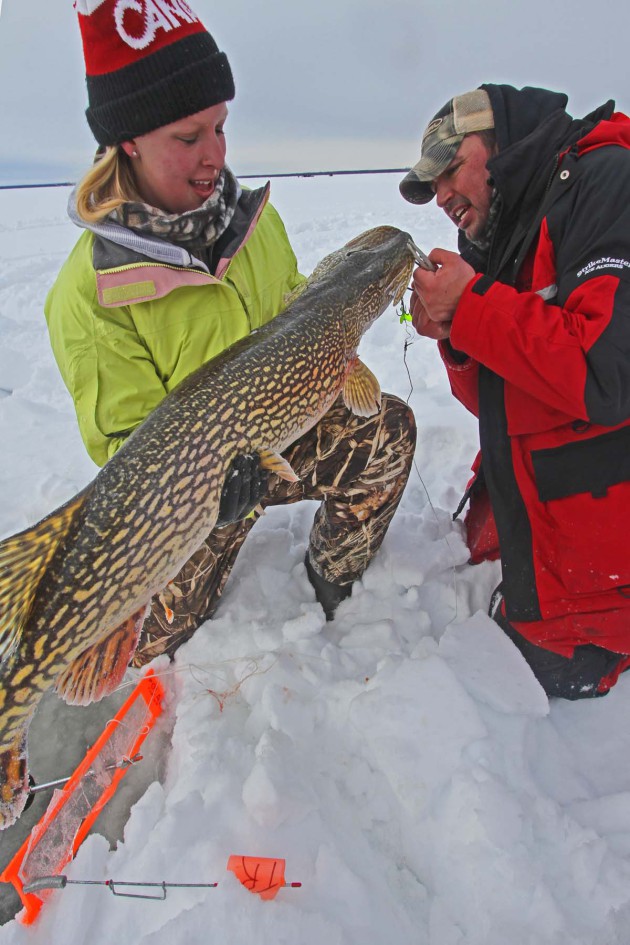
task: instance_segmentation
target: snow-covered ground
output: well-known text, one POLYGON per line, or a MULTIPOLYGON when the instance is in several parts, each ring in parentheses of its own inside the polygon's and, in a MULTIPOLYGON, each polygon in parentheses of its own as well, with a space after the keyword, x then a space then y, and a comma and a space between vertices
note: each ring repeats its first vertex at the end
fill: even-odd
MULTIPOLYGON (((382 550, 331 624, 326 623, 302 568, 313 504, 271 509, 245 544, 218 613, 178 653, 174 664, 156 662, 169 691, 167 719, 147 742, 145 775, 128 774, 126 786, 100 821, 110 838, 120 837, 129 804, 135 801, 116 849, 101 834, 89 837, 65 873, 72 879, 220 884, 215 889, 169 889, 166 901, 114 898, 104 887, 70 886, 54 894, 31 930, 9 920, 0 930, 0 945, 242 943, 309 945, 578 945, 630 942, 630 682, 625 676, 607 698, 579 703, 549 702, 518 653, 485 614, 499 566, 469 567, 460 524, 450 521, 476 450, 476 423, 452 398, 433 342, 418 338, 389 310, 365 338, 360 352, 386 389, 410 400, 419 426, 416 467, 382 550), (303 883, 266 902, 247 892, 225 868, 233 854, 286 857, 286 879, 303 883)), ((38 520, 81 488, 96 471, 82 448, 70 402, 50 353, 42 310, 46 292, 77 234, 65 218, 66 190, 0 193, 0 537, 38 520)), ((271 197, 283 216, 304 273, 328 252, 369 226, 387 222, 408 229, 422 248, 454 247, 454 231, 434 208, 418 209, 402 203, 394 176, 274 181, 271 197)), ((129 688, 100 707, 69 710, 53 697, 45 700, 32 727, 32 768, 38 782, 67 775, 129 688)), ((0 866, 4 865, 29 821, 46 806, 41 797, 18 826, 0 836, 0 866)), ((10 887, 4 887, 4 910, 11 914, 10 887)))

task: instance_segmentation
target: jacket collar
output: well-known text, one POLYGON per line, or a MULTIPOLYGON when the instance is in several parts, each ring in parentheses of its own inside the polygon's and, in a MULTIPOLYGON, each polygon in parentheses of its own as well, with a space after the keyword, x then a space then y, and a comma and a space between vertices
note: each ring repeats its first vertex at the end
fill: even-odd
MULTIPOLYGON (((95 270, 102 271, 123 266, 140 265, 150 262, 189 269, 196 269, 211 274, 207 264, 179 245, 154 237, 139 234, 120 224, 108 221, 95 224, 88 224, 78 216, 76 209, 76 198, 74 189, 69 198, 68 211, 71 220, 78 226, 94 233, 93 262, 95 270)), ((252 191, 239 189, 239 194, 236 211, 230 225, 217 243, 213 255, 217 277, 221 277, 233 257, 249 238, 269 197, 270 187, 269 182, 263 187, 252 191)))
POLYGON ((610 101, 588 118, 595 117, 594 126, 587 134, 578 141, 577 146, 578 156, 595 148, 607 145, 617 145, 630 149, 630 120, 627 115, 619 112, 614 112, 614 102, 610 101))
POLYGON ((537 89, 516 90, 506 86, 483 86, 488 90, 495 113, 500 118, 496 132, 500 152, 487 163, 489 174, 498 191, 502 205, 500 220, 494 238, 490 259, 482 258, 474 246, 460 233, 458 241, 460 252, 478 271, 492 272, 495 277, 494 266, 517 228, 524 233, 528 230, 543 200, 560 156, 589 136, 597 125, 611 117, 614 109, 614 102, 609 101, 582 119, 574 119, 565 111, 566 96, 537 89), (524 109, 524 115, 514 115, 520 109, 524 109))

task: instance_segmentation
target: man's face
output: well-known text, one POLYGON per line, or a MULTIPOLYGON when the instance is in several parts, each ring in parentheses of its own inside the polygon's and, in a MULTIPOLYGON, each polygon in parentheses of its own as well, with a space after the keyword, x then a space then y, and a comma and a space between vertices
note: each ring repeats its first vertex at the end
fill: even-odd
POLYGON ((488 171, 486 165, 493 152, 478 134, 472 133, 465 136, 454 158, 445 170, 432 183, 438 206, 443 209, 456 226, 463 231, 468 239, 478 239, 483 235, 488 219, 492 195, 492 189, 488 182, 488 171))

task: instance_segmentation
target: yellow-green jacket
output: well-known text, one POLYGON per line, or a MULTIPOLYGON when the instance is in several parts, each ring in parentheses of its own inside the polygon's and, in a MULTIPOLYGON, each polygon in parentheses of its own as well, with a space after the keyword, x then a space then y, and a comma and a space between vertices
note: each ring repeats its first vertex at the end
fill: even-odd
POLYGON ((98 465, 104 465, 130 433, 184 377, 230 345, 271 320, 284 309, 287 295, 303 280, 280 217, 268 201, 269 185, 264 189, 242 192, 232 223, 220 241, 220 259, 213 264, 214 274, 180 247, 137 235, 116 224, 96 225, 82 235, 61 270, 46 300, 45 311, 53 351, 63 378, 74 401, 80 431, 89 454, 98 465))

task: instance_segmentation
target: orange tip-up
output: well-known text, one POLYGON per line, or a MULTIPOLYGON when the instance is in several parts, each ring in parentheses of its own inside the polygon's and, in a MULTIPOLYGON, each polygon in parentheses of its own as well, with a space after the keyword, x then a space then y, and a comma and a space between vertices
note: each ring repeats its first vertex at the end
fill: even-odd
POLYGON ((286 884, 285 879, 285 860, 280 858, 271 858, 231 855, 228 860, 227 869, 233 872, 242 884, 251 892, 259 894, 263 899, 274 899, 280 888, 287 886, 300 887, 302 883, 294 883, 286 884))

